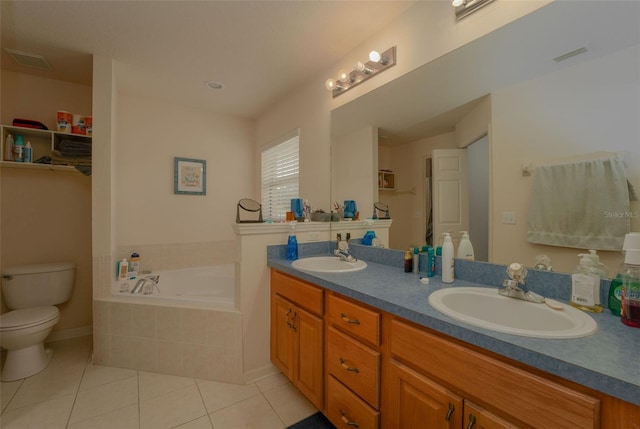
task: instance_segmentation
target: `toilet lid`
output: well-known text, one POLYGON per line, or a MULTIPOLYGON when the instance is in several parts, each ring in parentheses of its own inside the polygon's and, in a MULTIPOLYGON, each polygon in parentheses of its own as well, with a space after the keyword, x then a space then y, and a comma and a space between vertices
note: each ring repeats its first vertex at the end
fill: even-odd
POLYGON ((51 320, 56 318, 59 314, 58 308, 54 306, 42 306, 31 308, 14 310, 1 315, 0 318, 0 331, 6 331, 27 328, 51 321, 51 320))

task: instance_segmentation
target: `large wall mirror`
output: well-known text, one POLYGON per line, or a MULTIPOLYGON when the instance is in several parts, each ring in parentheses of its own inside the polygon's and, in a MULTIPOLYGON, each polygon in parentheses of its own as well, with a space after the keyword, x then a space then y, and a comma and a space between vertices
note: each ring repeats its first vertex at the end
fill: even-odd
MULTIPOLYGON (((608 1, 580 2, 556 1, 346 104, 332 111, 332 201, 356 200, 361 214, 368 218, 376 200, 389 205, 393 222, 389 234, 390 248, 404 249, 429 242, 439 245, 441 231, 451 231, 456 242, 462 230, 469 230, 477 259, 506 264, 516 260, 532 267, 538 254, 550 256, 554 271, 571 272, 577 266, 579 249, 537 245, 526 242, 533 177, 524 174, 523 165, 535 172, 535 165, 586 159, 607 152, 624 158, 630 182, 640 191, 640 4, 636 2, 608 1), (435 176, 452 173, 447 178, 460 183, 450 189, 434 186, 435 176), (379 180, 381 172, 392 175, 392 182, 379 180), (462 172, 454 173, 458 165, 465 165, 462 172)), ((612 275, 621 261, 621 252, 599 252, 612 275)), ((631 202, 631 231, 640 231, 640 205, 631 202)), ((605 216, 603 212, 584 216, 605 216)))

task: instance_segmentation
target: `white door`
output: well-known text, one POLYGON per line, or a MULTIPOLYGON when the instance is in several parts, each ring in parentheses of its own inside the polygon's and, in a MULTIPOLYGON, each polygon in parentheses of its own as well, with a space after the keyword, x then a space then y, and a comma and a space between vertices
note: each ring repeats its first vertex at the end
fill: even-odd
POLYGON ((450 232, 456 247, 460 237, 459 231, 468 231, 469 225, 469 206, 467 160, 467 154, 466 149, 435 149, 432 154, 433 194, 433 218, 434 246, 442 245, 442 233, 450 232))

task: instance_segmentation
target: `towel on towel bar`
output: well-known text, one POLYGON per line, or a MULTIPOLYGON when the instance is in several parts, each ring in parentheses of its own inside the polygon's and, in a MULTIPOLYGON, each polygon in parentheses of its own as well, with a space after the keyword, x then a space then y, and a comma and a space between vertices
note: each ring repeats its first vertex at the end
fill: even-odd
POLYGON ((629 233, 631 216, 630 201, 636 194, 628 180, 623 161, 617 157, 609 158, 554 165, 544 165, 536 167, 533 186, 529 217, 528 241, 532 243, 575 248, 605 250, 621 250, 625 233, 629 233))

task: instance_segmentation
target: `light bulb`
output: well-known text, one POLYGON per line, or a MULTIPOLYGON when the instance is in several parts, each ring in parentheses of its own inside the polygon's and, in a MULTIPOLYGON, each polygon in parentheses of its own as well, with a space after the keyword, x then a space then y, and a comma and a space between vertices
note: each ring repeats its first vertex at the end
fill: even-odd
POLYGON ((330 78, 331 79, 327 79, 325 83, 325 87, 329 90, 333 90, 336 88, 336 84, 335 80, 330 78))
POLYGON ((340 70, 338 74, 339 78, 339 80, 345 82, 349 80, 350 78, 349 73, 348 73, 344 70, 340 70))
POLYGON ((371 69, 366 67, 364 63, 358 61, 358 62, 355 63, 354 68, 355 70, 364 74, 369 74, 373 71, 371 69))
POLYGON ((457 7, 462 6, 465 2, 465 0, 453 0, 452 2, 452 6, 457 7))
POLYGON ((369 57, 370 61, 376 62, 380 62, 380 61, 382 58, 381 54, 378 52, 374 50, 369 53, 369 57))

